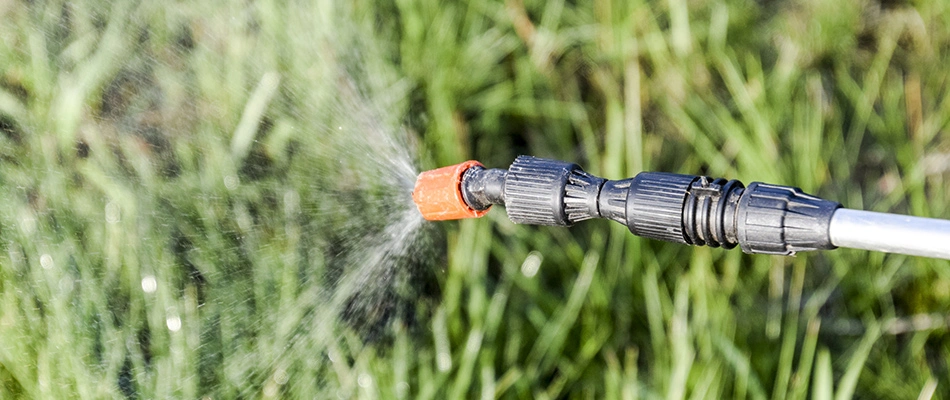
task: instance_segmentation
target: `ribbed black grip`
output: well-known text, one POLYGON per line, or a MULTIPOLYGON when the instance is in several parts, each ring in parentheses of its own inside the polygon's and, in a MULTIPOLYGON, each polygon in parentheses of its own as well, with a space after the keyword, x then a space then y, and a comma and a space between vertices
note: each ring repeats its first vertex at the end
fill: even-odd
POLYGON ((677 243, 729 248, 739 245, 745 253, 792 255, 799 251, 835 248, 830 240, 829 227, 832 216, 840 204, 805 194, 798 188, 755 182, 746 189, 738 180, 713 179, 708 177, 657 172, 643 172, 630 179, 611 181, 585 173, 577 164, 528 156, 519 156, 506 171, 471 168, 462 179, 463 198, 473 209, 484 209, 493 204, 504 204, 512 222, 522 224, 566 226, 590 218, 605 218, 625 224, 634 235, 677 243))
POLYGON ((635 235, 677 243, 688 244, 683 232, 683 209, 692 182, 700 177, 696 176, 656 172, 642 172, 632 179, 627 198, 626 211, 627 225, 631 232, 635 235))
POLYGON ((758 254, 793 255, 799 251, 805 251, 836 248, 830 241, 829 227, 832 216, 840 204, 803 193, 799 188, 754 182, 744 192, 737 207, 736 224, 740 247, 745 253, 758 254))
POLYGON ((572 170, 579 168, 576 164, 527 156, 520 156, 510 165, 505 182, 505 205, 509 219, 516 223, 524 224, 564 226, 569 224, 563 205, 565 185, 572 170))

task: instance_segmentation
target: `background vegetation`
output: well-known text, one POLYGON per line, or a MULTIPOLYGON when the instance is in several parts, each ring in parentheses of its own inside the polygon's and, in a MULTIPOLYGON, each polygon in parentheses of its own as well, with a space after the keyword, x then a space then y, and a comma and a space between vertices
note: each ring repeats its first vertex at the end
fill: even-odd
POLYGON ((499 209, 478 221, 424 225, 389 262, 360 258, 361 238, 379 233, 410 181, 384 161, 414 158, 419 169, 474 159, 501 168, 520 153, 575 161, 593 173, 617 180, 650 169, 790 184, 856 208, 950 218, 950 3, 939 1, 594 0, 468 0, 179 2, 0 0, 0 364, 0 397, 5 398, 682 398, 946 398, 949 390, 950 262, 846 250, 784 258, 664 244, 634 237, 615 224, 590 220, 570 229, 514 226, 499 209), (366 290, 335 297, 335 282, 355 264, 389 265, 366 290))

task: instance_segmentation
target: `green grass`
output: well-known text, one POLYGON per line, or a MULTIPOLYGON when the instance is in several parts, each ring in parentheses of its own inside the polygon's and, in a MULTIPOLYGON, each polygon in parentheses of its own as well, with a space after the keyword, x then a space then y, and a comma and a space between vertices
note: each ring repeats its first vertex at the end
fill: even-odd
POLYGON ((948 397, 950 262, 846 250, 781 258, 667 244, 633 237, 619 225, 593 220, 568 229, 512 225, 500 209, 479 220, 428 225, 418 245, 377 295, 382 312, 345 313, 328 291, 354 252, 353 237, 378 234, 392 182, 376 182, 353 148, 381 138, 403 138, 422 169, 474 159, 502 168, 520 153, 575 161, 592 173, 618 180, 648 169, 790 184, 853 208, 950 218, 950 73, 950 7, 940 1, 695 1, 462 1, 251 2, 17 1, 0 2, 0 307, 0 398, 464 398, 751 399, 948 397))

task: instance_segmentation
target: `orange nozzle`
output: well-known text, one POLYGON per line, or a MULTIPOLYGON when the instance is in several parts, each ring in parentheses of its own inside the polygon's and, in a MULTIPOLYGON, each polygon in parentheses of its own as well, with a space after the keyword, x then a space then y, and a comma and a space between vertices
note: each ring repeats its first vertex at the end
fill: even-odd
POLYGON ((439 220, 450 220, 481 217, 487 213, 489 209, 481 210, 474 210, 466 203, 461 192, 462 176, 470 167, 483 165, 477 161, 471 160, 462 163, 423 172, 418 176, 412 196, 417 208, 426 220, 434 221, 439 220))

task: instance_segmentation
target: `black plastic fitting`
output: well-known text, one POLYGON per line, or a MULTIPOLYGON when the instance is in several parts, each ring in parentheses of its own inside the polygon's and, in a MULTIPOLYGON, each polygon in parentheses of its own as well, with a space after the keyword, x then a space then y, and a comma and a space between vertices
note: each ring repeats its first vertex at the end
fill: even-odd
POLYGON ((505 204, 509 220, 523 224, 565 226, 590 218, 605 218, 624 224, 635 235, 677 243, 728 248, 739 246, 745 253, 791 255, 801 251, 836 248, 831 242, 828 229, 833 214, 840 204, 805 194, 798 188, 754 182, 747 188, 737 180, 713 179, 708 177, 657 172, 643 172, 630 179, 611 181, 588 174, 575 164, 521 155, 505 170, 472 167, 463 175, 462 188, 463 198, 473 209, 484 210, 492 204, 505 204))
POLYGON ((736 230, 739 244, 745 253, 791 255, 796 252, 823 249, 834 249, 829 233, 831 219, 836 210, 841 207, 839 203, 822 199, 804 193, 798 188, 755 182, 748 187, 738 203, 736 211, 736 230))
POLYGON ((473 166, 464 172, 462 176, 462 190, 463 200, 473 209, 479 211, 485 210, 493 204, 505 204, 504 188, 507 176, 507 171, 499 169, 486 169, 480 166, 473 166))

